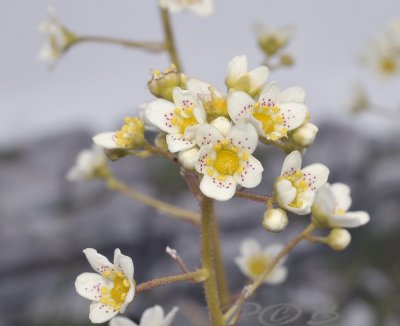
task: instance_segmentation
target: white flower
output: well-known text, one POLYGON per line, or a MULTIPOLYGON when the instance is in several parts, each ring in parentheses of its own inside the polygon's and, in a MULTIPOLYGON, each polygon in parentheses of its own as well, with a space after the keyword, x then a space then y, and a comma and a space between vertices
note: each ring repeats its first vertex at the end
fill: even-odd
POLYGON ((292 137, 293 141, 303 147, 308 147, 312 145, 315 139, 318 129, 314 124, 307 122, 302 125, 294 130, 292 134, 292 137))
POLYGON ((351 241, 351 234, 345 229, 332 229, 328 237, 327 238, 327 244, 333 249, 337 251, 341 251, 347 248, 351 241))
POLYGON ((160 0, 159 5, 163 8, 168 9, 172 13, 178 13, 187 10, 192 12, 196 14, 204 16, 213 14, 214 8, 213 0, 160 0))
POLYGON ((276 209, 269 209, 264 213, 263 220, 262 224, 265 230, 272 232, 280 232, 284 229, 285 229, 288 224, 288 218, 286 212, 283 210, 278 208, 276 209))
MULTIPOLYGON (((235 259, 235 263, 245 275, 251 279, 255 279, 264 272, 283 248, 283 246, 279 244, 272 244, 262 249, 258 242, 253 239, 245 239, 240 246, 240 256, 235 259)), ((282 266, 285 260, 283 258, 269 274, 263 283, 272 284, 278 284, 283 282, 286 280, 288 271, 286 267, 282 266)))
POLYGON ((154 307, 146 309, 141 317, 140 324, 138 325, 134 322, 124 317, 119 317, 113 318, 110 322, 109 326, 166 326, 170 326, 179 308, 175 306, 165 317, 163 308, 158 305, 154 306, 154 307))
POLYGON ((88 180, 99 177, 105 176, 108 172, 107 162, 107 158, 104 153, 102 148, 98 146, 93 145, 91 149, 86 149, 81 151, 77 156, 75 164, 69 171, 67 174, 67 180, 71 181, 88 180))
POLYGON ((204 109, 198 99, 187 90, 183 90, 177 87, 173 92, 174 103, 163 99, 159 99, 149 103, 145 111, 146 119, 163 131, 167 133, 166 140, 169 151, 173 153, 191 149, 196 145, 195 140, 194 141, 196 130, 199 125, 206 122, 206 115, 204 109))
POLYGON ((256 34, 259 45, 264 52, 269 56, 276 54, 279 50, 286 46, 293 34, 293 28, 289 26, 284 26, 279 28, 273 29, 269 27, 264 26, 260 24, 255 24, 255 30, 256 34))
POLYGON ((232 89, 244 92, 252 96, 258 95, 260 91, 265 84, 268 78, 269 73, 269 69, 264 66, 260 66, 248 72, 248 66, 247 57, 243 55, 234 57, 229 63, 228 66, 228 72, 225 81, 228 89, 232 89))
POLYGON ((327 181, 329 173, 328 169, 325 165, 316 163, 301 169, 302 158, 299 151, 294 151, 287 156, 283 164, 281 172, 281 176, 276 179, 274 187, 275 187, 275 194, 278 204, 283 208, 296 214, 301 215, 310 214, 316 191, 320 189, 327 181))
POLYGON ((358 227, 368 223, 370 218, 368 213, 364 211, 349 212, 348 209, 350 208, 351 204, 350 188, 346 185, 341 183, 335 183, 334 185, 326 184, 317 192, 312 209, 312 215, 317 224, 319 224, 324 227, 338 228, 336 227, 351 228, 358 227))
POLYGON ((261 181, 263 168, 260 162, 251 155, 256 148, 258 141, 258 137, 257 132, 252 125, 243 123, 232 126, 230 121, 223 117, 215 119, 211 124, 204 124, 198 128, 196 135, 196 142, 200 148, 199 157, 195 165, 196 171, 204 175, 200 184, 200 190, 207 196, 222 201, 228 200, 234 196, 237 184, 247 188, 252 188, 257 186, 261 181))
POLYGON ((304 104, 305 97, 305 93, 303 89, 299 87, 292 87, 281 91, 274 83, 270 83, 261 93, 257 101, 243 91, 236 91, 229 94, 228 99, 228 111, 230 116, 235 123, 242 121, 249 121, 255 126, 260 136, 264 137, 269 140, 275 141, 283 137, 287 137, 288 131, 295 129, 303 124, 306 118, 307 112, 307 108, 304 104))
POLYGON ((128 305, 133 300, 135 293, 134 268, 133 263, 130 257, 121 254, 120 250, 116 249, 114 255, 114 263, 112 263, 105 257, 92 248, 86 248, 84 252, 91 266, 97 273, 84 273, 78 276, 75 283, 76 290, 82 296, 92 301, 90 308, 89 318, 94 323, 102 323, 108 321, 120 312, 123 313, 128 305))
POLYGON ((144 142, 145 142, 144 133, 145 128, 143 119, 136 117, 126 117, 124 120, 125 123, 119 131, 109 132, 105 132, 98 134, 93 137, 93 142, 97 145, 107 150, 128 149, 132 149, 137 148, 143 146, 144 142))
POLYGON ((56 16, 52 7, 49 7, 48 10, 49 19, 40 23, 38 27, 38 31, 46 36, 49 42, 45 44, 40 51, 38 56, 40 60, 45 62, 52 63, 56 61, 66 50, 75 40, 75 35, 60 24, 56 16))

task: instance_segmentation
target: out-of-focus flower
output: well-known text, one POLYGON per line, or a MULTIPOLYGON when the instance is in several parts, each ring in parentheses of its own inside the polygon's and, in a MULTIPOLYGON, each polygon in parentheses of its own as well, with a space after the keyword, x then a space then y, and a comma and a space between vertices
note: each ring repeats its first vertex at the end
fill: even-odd
POLYGON ((262 224, 265 230, 272 232, 280 232, 285 229, 288 224, 288 218, 286 212, 283 210, 278 208, 276 209, 269 209, 264 213, 263 220, 262 224))
POLYGON ((107 150, 118 150, 120 149, 125 150, 139 148, 143 146, 145 142, 144 133, 144 121, 137 117, 126 117, 124 121, 125 123, 119 131, 113 132, 106 132, 95 135, 93 138, 94 143, 103 148, 107 150))
POLYGON ((243 91, 253 97, 258 95, 265 84, 268 78, 269 74, 269 69, 264 66, 260 66, 248 72, 248 64, 247 57, 244 55, 234 57, 229 63, 228 66, 228 72, 226 77, 225 82, 229 90, 243 91))
POLYGON ((328 183, 319 189, 315 197, 314 203, 312 207, 312 216, 315 224, 320 227, 339 228, 352 228, 361 226, 369 222, 370 217, 368 213, 364 211, 349 212, 348 209, 350 208, 351 204, 350 188, 345 184, 341 183, 329 184, 328 183))
POLYGON ((136 285, 133 278, 134 272, 134 266, 131 258, 122 254, 120 250, 116 249, 114 255, 114 262, 112 263, 104 256, 98 253, 95 249, 88 248, 83 251, 87 258, 91 267, 98 273, 83 273, 78 276, 75 283, 76 291, 82 296, 92 301, 90 308, 89 318, 94 323, 102 323, 109 320, 119 313, 123 313, 128 305, 134 298, 136 285))
POLYGON ((54 63, 77 39, 74 33, 73 33, 64 26, 60 24, 56 16, 53 8, 49 6, 48 11, 49 18, 39 24, 38 31, 47 37, 47 42, 42 48, 39 53, 38 58, 42 61, 50 63, 54 63))
POLYGON ((292 87, 281 91, 274 83, 270 83, 261 93, 257 101, 244 92, 240 91, 231 92, 228 98, 228 111, 231 118, 234 122, 245 121, 251 122, 256 128, 260 136, 264 137, 269 140, 275 141, 279 139, 287 136, 288 131, 295 129, 303 124, 306 119, 307 113, 307 107, 304 105, 305 93, 303 89, 299 87, 292 87))
POLYGON ((304 148, 308 147, 312 145, 315 139, 318 129, 314 124, 307 122, 295 129, 291 135, 292 140, 297 144, 304 148))
POLYGON ((366 110, 370 107, 370 101, 367 93, 365 89, 365 88, 360 85, 356 85, 354 88, 354 94, 353 99, 350 105, 350 111, 354 113, 358 113, 362 112, 366 110))
POLYGON ((342 229, 336 228, 337 229, 332 229, 326 240, 326 243, 333 249, 337 251, 341 251, 347 248, 351 241, 351 235, 346 229, 342 229))
POLYGON ((186 85, 187 76, 184 74, 177 71, 176 66, 172 64, 171 67, 163 72, 159 70, 152 70, 152 79, 148 82, 148 86, 150 91, 154 96, 158 97, 163 98, 169 101, 173 101, 173 91, 175 87, 179 87, 185 89, 186 85))
POLYGON ((261 24, 255 24, 255 30, 259 46, 268 57, 276 54, 280 50, 286 47, 292 36, 294 31, 293 27, 288 26, 284 26, 279 28, 273 29, 269 27, 265 26, 261 24))
POLYGON ((213 14, 214 10, 214 5, 213 0, 160 0, 159 5, 163 8, 168 9, 172 13, 178 13, 184 11, 190 11, 196 14, 203 16, 209 15, 213 14))
POLYGON ((109 326, 170 326, 175 316, 179 309, 178 307, 174 307, 165 317, 164 311, 162 307, 158 305, 154 306, 154 307, 146 309, 142 315, 139 325, 125 317, 116 317, 111 320, 109 326))
POLYGON ((107 177, 109 174, 109 170, 107 162, 107 158, 104 153, 103 149, 99 146, 93 145, 91 149, 86 149, 81 151, 77 156, 75 164, 69 171, 67 174, 67 179, 70 181, 88 180, 107 177))
POLYGON ((299 151, 294 151, 287 156, 283 164, 281 172, 281 176, 276 179, 274 187, 275 189, 275 195, 278 203, 282 208, 299 215, 309 214, 314 200, 315 194, 327 181, 329 173, 329 169, 325 165, 317 163, 313 164, 301 169, 302 158, 299 151))
POLYGON ((223 117, 215 119, 211 124, 204 124, 198 128, 196 136, 196 143, 200 148, 198 160, 195 165, 196 171, 204 175, 200 184, 200 190, 207 196, 222 201, 228 200, 234 196, 237 184, 247 188, 252 188, 257 186, 261 181, 263 168, 261 163, 251 155, 254 151, 258 143, 258 137, 257 132, 251 124, 241 123, 232 127, 231 122, 223 117))
MULTIPOLYGON (((283 248, 283 246, 279 244, 272 244, 262 249, 258 242, 253 239, 246 239, 241 243, 240 250, 240 256, 235 259, 236 264, 245 275, 251 279, 255 279, 263 273, 272 263, 275 258, 283 248)), ((285 259, 282 259, 272 271, 268 275, 266 279, 265 277, 264 283, 271 284, 278 284, 285 281, 288 273, 287 268, 283 266, 285 259)))

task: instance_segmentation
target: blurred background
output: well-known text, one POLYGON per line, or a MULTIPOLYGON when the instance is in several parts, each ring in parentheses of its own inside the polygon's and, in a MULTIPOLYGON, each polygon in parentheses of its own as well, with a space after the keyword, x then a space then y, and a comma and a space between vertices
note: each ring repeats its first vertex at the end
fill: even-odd
MULTIPOLYGON (((69 183, 64 178, 80 150, 90 146, 93 133, 119 128, 125 115, 133 115, 140 104, 152 99, 146 87, 150 69, 168 67, 168 55, 152 54, 112 45, 84 44, 74 47, 51 68, 37 61, 37 53, 45 40, 36 30, 38 23, 46 18, 47 1, 0 1, 0 39, 3 49, 0 64, 0 275, 0 325, 89 325, 88 316, 89 302, 77 295, 73 286, 76 276, 90 268, 81 250, 90 246, 110 257, 116 246, 134 259, 137 283, 179 271, 177 266, 164 252, 167 245, 176 248, 191 269, 199 265, 199 233, 193 226, 170 219, 119 194, 109 192, 101 182, 69 183)), ((272 72, 270 78, 283 87, 299 85, 306 89, 309 111, 320 130, 315 143, 307 152, 305 163, 322 162, 331 169, 331 182, 346 182, 353 188, 353 210, 366 209, 372 217, 368 225, 352 231, 352 245, 344 253, 336 253, 328 248, 304 243, 287 259, 290 272, 287 282, 279 286, 265 286, 252 301, 263 308, 279 303, 291 303, 303 311, 298 319, 285 325, 393 326, 400 325, 400 198, 400 123, 398 112, 400 101, 400 77, 381 78, 361 64, 361 57, 373 39, 391 19, 400 18, 400 2, 396 0, 368 1, 345 0, 325 1, 215 0, 215 15, 205 18, 188 13, 173 15, 173 24, 185 71, 190 76, 207 80, 223 89, 227 63, 234 55, 247 54, 250 67, 258 66, 263 60, 253 29, 255 21, 274 27, 290 24, 297 29, 288 50, 297 61, 293 67, 272 72), (348 110, 354 96, 354 85, 361 82, 374 101, 394 112, 391 116, 377 110, 354 115, 348 110), (315 312, 334 307, 340 318, 329 323, 310 322, 315 312)), ((61 22, 76 33, 148 40, 162 40, 162 32, 156 1, 61 0, 52 2, 61 22)), ((307 222, 307 218, 292 216, 289 228, 279 235, 268 234, 260 227, 264 207, 236 199, 217 206, 223 241, 223 250, 232 289, 239 290, 246 280, 233 263, 242 238, 255 237, 264 245, 274 242, 288 242, 307 222)), ((144 160, 129 158, 111 164, 115 174, 137 189, 183 207, 196 209, 196 203, 188 194, 175 166, 155 158, 144 160)), ((141 295, 129 309, 128 316, 135 319, 148 307, 158 303, 168 310, 175 305, 182 307, 174 325, 204 325, 204 306, 201 286, 191 284, 168 286, 141 295)), ((277 149, 264 147, 257 154, 265 168, 263 183, 255 190, 271 194, 273 178, 279 173, 284 156, 277 149)), ((271 325, 258 320, 257 314, 246 311, 241 325, 271 325)))

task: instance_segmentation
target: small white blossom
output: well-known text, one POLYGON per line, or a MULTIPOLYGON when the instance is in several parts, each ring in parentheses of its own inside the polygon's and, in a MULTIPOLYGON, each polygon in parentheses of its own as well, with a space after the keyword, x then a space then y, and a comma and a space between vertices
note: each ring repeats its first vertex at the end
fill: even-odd
POLYGON ((158 305, 154 306, 154 307, 146 309, 142 315, 139 325, 125 317, 115 317, 110 321, 109 326, 170 326, 175 316, 179 309, 178 307, 174 307, 165 317, 164 311, 162 307, 158 305))
POLYGON ((52 7, 49 7, 48 10, 49 19, 44 21, 40 23, 38 27, 38 31, 47 37, 48 41, 42 48, 39 53, 38 58, 42 61, 50 63, 54 63, 66 50, 74 40, 75 38, 74 34, 67 30, 64 26, 60 24, 56 16, 52 7))
POLYGON ((102 323, 109 320, 119 313, 123 313, 128 305, 133 300, 135 293, 135 282, 133 278, 134 272, 134 266, 131 258, 121 254, 120 250, 116 249, 114 255, 114 262, 112 263, 105 257, 92 248, 86 248, 84 252, 91 266, 97 273, 83 273, 78 276, 75 283, 76 291, 82 296, 92 301, 90 308, 89 318, 94 323, 102 323))
POLYGON ((260 91, 263 87, 268 79, 269 73, 269 69, 264 66, 260 66, 248 72, 248 64, 247 57, 243 55, 234 57, 229 63, 228 66, 228 72, 226 77, 225 82, 228 88, 233 90, 242 91, 252 96, 258 95, 260 91))
POLYGON ((317 163, 313 164, 301 169, 302 158, 299 151, 294 151, 287 156, 283 164, 281 172, 281 176, 276 179, 274 187, 275 187, 275 195, 278 203, 282 208, 299 215, 309 214, 314 200, 315 194, 327 181, 329 173, 329 169, 325 165, 317 163))
POLYGON ((107 162, 107 158, 104 153, 102 148, 98 146, 93 145, 91 149, 86 149, 81 151, 77 156, 75 164, 69 171, 67 174, 67 180, 71 181, 88 180, 99 177, 105 176, 108 172, 107 162))
MULTIPOLYGON (((279 244, 272 244, 262 249, 258 242, 253 239, 245 239, 240 246, 240 257, 235 258, 235 262, 242 272, 244 274, 251 279, 255 279, 263 273, 268 268, 275 258, 283 248, 283 246, 279 244)), ((288 273, 287 268, 283 266, 285 259, 282 259, 270 273, 264 281, 267 284, 278 284, 285 281, 288 273)))
POLYGON ((183 90, 178 87, 174 89, 173 94, 174 103, 163 99, 159 99, 149 103, 145 111, 147 120, 163 131, 167 133, 166 140, 170 152, 174 153, 188 150, 196 146, 195 140, 194 139, 198 126, 206 122, 206 114, 202 105, 195 96, 187 90, 183 90))
POLYGON ((307 108, 304 104, 305 97, 305 93, 303 89, 299 87, 292 87, 281 91, 273 82, 264 88, 257 101, 244 92, 240 91, 231 92, 228 97, 228 111, 231 118, 235 123, 242 121, 249 121, 255 126, 260 136, 264 137, 269 140, 274 141, 287 136, 288 131, 293 130, 302 125, 306 119, 307 113, 307 108))
POLYGON ((160 0, 159 5, 163 8, 168 9, 172 13, 178 13, 187 10, 199 15, 204 16, 213 14, 214 10, 214 5, 213 0, 160 0))
POLYGON ((262 50, 269 56, 276 54, 279 50, 285 47, 288 43, 293 34, 294 30, 293 27, 288 26, 284 26, 279 28, 273 29, 269 27, 265 26, 261 24, 256 24, 255 29, 256 34, 259 45, 262 50))
POLYGON ((195 165, 196 171, 204 175, 200 184, 200 190, 207 196, 222 201, 228 200, 234 196, 237 184, 247 188, 252 188, 258 186, 261 181, 263 168, 261 163, 251 155, 254 151, 258 143, 258 137, 257 132, 252 125, 243 123, 233 126, 229 120, 223 117, 215 119, 211 124, 204 124, 198 128, 196 135, 196 143, 200 148, 198 160, 195 165))
POLYGON ((314 203, 312 207, 312 215, 317 224, 319 224, 324 227, 339 228, 337 227, 350 228, 359 227, 369 222, 370 217, 368 213, 364 211, 356 211, 354 212, 348 211, 351 205, 350 189, 346 184, 340 183, 333 184, 326 184, 317 192, 314 203))

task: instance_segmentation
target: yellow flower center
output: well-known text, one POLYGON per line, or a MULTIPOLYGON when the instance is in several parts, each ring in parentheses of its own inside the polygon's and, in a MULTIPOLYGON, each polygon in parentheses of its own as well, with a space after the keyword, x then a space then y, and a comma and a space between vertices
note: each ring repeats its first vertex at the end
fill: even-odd
POLYGON ((390 57, 385 57, 387 58, 382 58, 380 64, 380 68, 384 74, 392 74, 396 71, 397 67, 397 64, 394 58, 390 57))
POLYGON ((260 122, 263 130, 266 135, 272 140, 276 140, 287 135, 287 129, 282 126, 283 120, 280 114, 280 110, 278 106, 274 105, 262 105, 259 101, 254 105, 252 114, 254 118, 260 122), (274 133, 275 132, 278 132, 278 134, 274 133), (275 134, 271 135, 273 133, 275 134))
POLYGON ((172 119, 172 125, 176 126, 179 128, 179 132, 183 135, 187 127, 193 126, 198 124, 198 122, 195 117, 193 113, 193 109, 189 107, 185 107, 187 108, 176 108, 174 112, 175 114, 173 118, 172 119))
POLYGON ((226 175, 231 175, 236 171, 239 166, 239 159, 235 151, 229 150, 220 150, 217 154, 217 156, 214 165, 215 169, 221 174, 226 175))
POLYGON ((120 310, 121 307, 125 301, 128 292, 130 288, 130 284, 129 280, 125 276, 125 275, 120 272, 116 273, 107 271, 102 274, 113 281, 113 286, 111 289, 104 287, 100 288, 101 295, 100 302, 109 306, 116 310, 120 310))
POLYGON ((248 270, 251 277, 255 278, 260 275, 267 269, 271 262, 270 261, 266 256, 260 254, 250 258, 247 263, 248 265, 248 270))
POLYGON ((125 123, 122 127, 116 134, 116 144, 121 147, 128 148, 134 148, 143 144, 144 138, 144 122, 137 117, 127 117, 124 119, 125 123))
POLYGON ((287 176, 281 178, 290 181, 293 187, 296 188, 296 196, 293 201, 288 205, 295 208, 299 208, 303 205, 303 201, 298 197, 304 192, 309 189, 307 182, 303 179, 304 176, 302 172, 298 170, 294 174, 287 176))
POLYGON ((273 132, 275 128, 275 124, 273 120, 269 115, 262 113, 254 113, 253 115, 257 120, 261 122, 262 126, 263 129, 266 134, 273 132))

